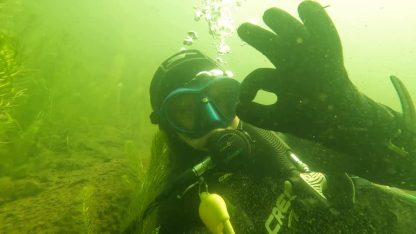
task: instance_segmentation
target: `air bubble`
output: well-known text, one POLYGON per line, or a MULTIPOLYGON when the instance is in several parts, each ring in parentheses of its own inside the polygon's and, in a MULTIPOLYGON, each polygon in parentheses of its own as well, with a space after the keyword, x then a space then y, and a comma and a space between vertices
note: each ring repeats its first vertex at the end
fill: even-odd
POLYGON ((208 32, 213 38, 215 42, 217 50, 217 55, 222 55, 230 53, 230 47, 226 43, 226 39, 230 37, 234 34, 235 30, 234 21, 232 17, 232 11, 237 7, 242 5, 245 0, 199 0, 196 7, 195 6, 194 19, 197 21, 204 18, 208 25, 208 32))
POLYGON ((203 16, 204 15, 202 11, 198 9, 195 11, 194 17, 194 21, 199 21, 203 16))
POLYGON ((197 40, 198 38, 198 36, 197 32, 193 31, 189 31, 187 34, 187 36, 193 39, 193 40, 197 40))
POLYGON ((224 72, 226 73, 225 74, 226 76, 231 78, 235 76, 234 75, 232 71, 228 70, 224 72))
POLYGON ((216 60, 217 62, 221 64, 225 64, 225 62, 221 57, 217 57, 216 60))
POLYGON ((220 55, 224 55, 230 53, 231 49, 230 49, 229 45, 228 45, 224 43, 220 43, 217 49, 217 51, 220 55))
POLYGON ((187 46, 191 46, 192 45, 194 41, 191 37, 187 36, 183 41, 183 45, 187 46))

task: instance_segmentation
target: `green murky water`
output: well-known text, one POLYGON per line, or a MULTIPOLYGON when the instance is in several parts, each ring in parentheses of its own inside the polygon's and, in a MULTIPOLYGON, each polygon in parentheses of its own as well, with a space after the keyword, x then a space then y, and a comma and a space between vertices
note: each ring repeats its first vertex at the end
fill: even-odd
MULTIPOLYGON (((146 0, 140 1, 92 0, 88 1, 80 0, 0 0, 0 233, 97 233, 108 232, 115 233, 123 231, 137 214, 141 203, 140 192, 150 153, 150 147, 156 128, 150 124, 148 117, 150 112, 148 89, 151 77, 161 61, 182 47, 183 40, 189 31, 198 32, 198 39, 188 48, 197 48, 216 58, 216 46, 205 21, 194 21, 194 2, 190 0, 178 1, 146 0)), ((321 3, 330 5, 328 10, 337 26, 344 45, 346 65, 352 80, 363 92, 378 101, 400 110, 399 102, 387 76, 393 74, 399 76, 408 87, 411 94, 416 99, 416 74, 414 66, 416 57, 416 17, 413 10, 416 5, 411 1, 381 1, 371 4, 360 1, 326 0, 321 3)), ((257 51, 242 43, 234 33, 226 40, 232 52, 222 57, 227 68, 240 80, 253 69, 271 65, 257 51)), ((248 21, 256 21, 261 24, 261 13, 270 6, 279 6, 294 13, 299 1, 246 0, 231 12, 235 25, 248 21)))

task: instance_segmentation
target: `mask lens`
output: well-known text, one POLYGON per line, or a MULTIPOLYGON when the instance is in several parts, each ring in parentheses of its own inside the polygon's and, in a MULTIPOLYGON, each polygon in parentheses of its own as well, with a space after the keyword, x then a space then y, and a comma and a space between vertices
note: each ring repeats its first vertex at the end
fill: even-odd
POLYGON ((195 130, 197 126, 198 100, 199 98, 197 94, 193 93, 182 93, 174 96, 170 98, 166 106, 166 112, 165 112, 167 119, 171 124, 177 128, 182 129, 186 131, 191 131, 195 130))
POLYGON ((212 78, 206 79, 200 78, 195 80, 186 87, 174 91, 166 99, 162 109, 164 117, 168 124, 176 130, 191 137, 197 137, 215 128, 219 127, 223 128, 229 125, 231 121, 235 116, 236 105, 238 101, 239 91, 239 82, 230 78, 212 78))
POLYGON ((206 93, 209 98, 214 104, 217 109, 224 117, 228 119, 232 119, 235 115, 235 111, 238 100, 239 92, 239 82, 230 78, 223 78, 212 84, 207 88, 206 93))

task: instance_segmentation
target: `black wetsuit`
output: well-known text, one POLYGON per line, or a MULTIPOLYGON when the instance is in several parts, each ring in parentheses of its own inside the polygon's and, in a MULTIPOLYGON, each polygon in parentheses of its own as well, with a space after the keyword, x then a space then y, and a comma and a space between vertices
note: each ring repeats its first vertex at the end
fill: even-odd
MULTIPOLYGON (((353 179, 355 186, 355 205, 337 209, 340 214, 334 215, 326 209, 296 209, 294 205, 297 199, 308 199, 312 195, 299 193, 285 194, 283 190, 285 178, 277 171, 271 155, 267 155, 269 151, 266 144, 257 138, 252 158, 246 160, 238 169, 228 170, 215 169, 204 175, 210 193, 216 193, 222 196, 226 202, 233 226, 237 234, 248 233, 416 233, 416 203, 388 193, 367 181, 360 178, 353 179)), ((173 196, 161 203, 157 210, 158 226, 154 228, 156 233, 209 233, 198 216, 199 199, 197 186, 190 190, 180 199, 173 196)), ((315 161, 311 169, 324 171, 330 177, 332 172, 337 170, 338 165, 332 161, 344 156, 312 142, 302 140, 292 137, 286 139, 301 159, 309 163, 315 161), (295 150, 300 147, 302 151, 295 150)), ((245 130, 253 136, 258 129, 246 124, 245 130)))

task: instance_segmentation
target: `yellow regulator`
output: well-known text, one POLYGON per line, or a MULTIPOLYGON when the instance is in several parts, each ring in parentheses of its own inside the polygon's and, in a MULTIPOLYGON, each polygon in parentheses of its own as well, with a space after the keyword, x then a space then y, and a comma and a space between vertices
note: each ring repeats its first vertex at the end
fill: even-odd
POLYGON ((220 196, 216 194, 211 194, 207 192, 202 192, 199 194, 201 201, 199 207, 199 213, 200 217, 205 225, 212 233, 219 234, 235 234, 235 233, 231 224, 230 219, 224 199, 220 196))

